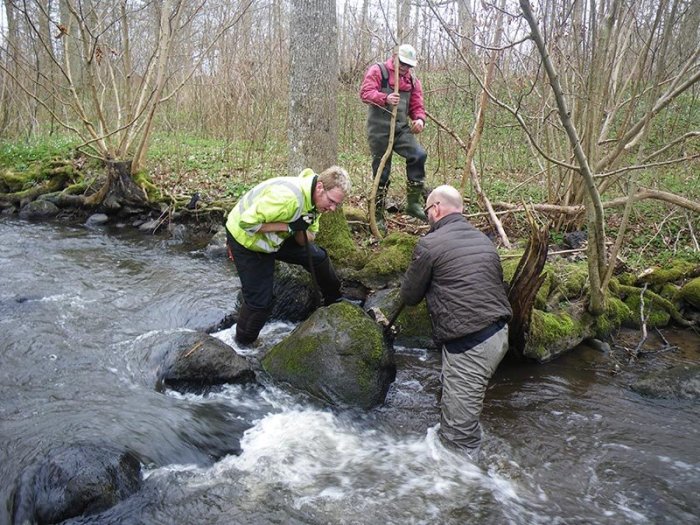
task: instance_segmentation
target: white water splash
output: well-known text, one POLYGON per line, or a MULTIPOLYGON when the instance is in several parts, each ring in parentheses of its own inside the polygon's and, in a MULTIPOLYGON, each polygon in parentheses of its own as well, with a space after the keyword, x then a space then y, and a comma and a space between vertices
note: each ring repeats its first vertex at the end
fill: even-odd
POLYGON ((513 481, 484 471, 465 457, 447 450, 440 444, 435 428, 430 429, 425 439, 400 439, 372 430, 356 428, 352 423, 341 420, 329 411, 293 409, 265 417, 245 433, 241 443, 243 451, 240 456, 227 458, 216 465, 212 474, 218 478, 233 469, 247 473, 246 483, 271 488, 283 484, 292 494, 297 508, 307 505, 322 506, 324 501, 373 501, 375 506, 400 505, 409 497, 431 500, 460 501, 471 491, 489 492, 502 503, 519 500, 518 488, 513 481))
POLYGON ((267 322, 263 328, 256 343, 248 347, 243 347, 238 345, 235 340, 235 334, 236 326, 235 324, 230 328, 211 334, 212 336, 217 338, 234 349, 239 354, 244 356, 257 355, 263 355, 264 351, 273 346, 290 334, 296 324, 280 321, 267 322))

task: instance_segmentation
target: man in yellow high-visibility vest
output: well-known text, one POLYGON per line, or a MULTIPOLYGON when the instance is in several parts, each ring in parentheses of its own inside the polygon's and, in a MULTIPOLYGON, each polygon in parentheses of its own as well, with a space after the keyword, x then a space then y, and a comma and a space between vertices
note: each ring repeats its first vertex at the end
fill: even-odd
POLYGON ((313 241, 319 230, 320 213, 336 210, 350 191, 351 185, 347 171, 335 165, 318 175, 310 169, 305 169, 296 177, 278 177, 262 182, 244 194, 228 216, 226 224, 228 246, 232 254, 242 285, 243 302, 239 310, 236 328, 236 342, 241 345, 249 345, 254 342, 268 318, 272 308, 274 263, 278 259, 288 263, 301 265, 308 271, 312 270, 309 266, 309 258, 325 305, 339 301, 341 283, 325 250, 317 246, 313 241))

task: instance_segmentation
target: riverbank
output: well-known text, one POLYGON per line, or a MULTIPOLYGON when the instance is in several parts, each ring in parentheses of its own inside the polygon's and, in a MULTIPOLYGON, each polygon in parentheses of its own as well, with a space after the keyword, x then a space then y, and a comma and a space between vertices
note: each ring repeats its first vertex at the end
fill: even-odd
MULTIPOLYGON (((599 318, 587 314, 588 282, 585 261, 585 230, 562 234, 550 233, 548 250, 551 254, 542 272, 543 283, 537 292, 526 338, 519 343, 517 353, 541 362, 553 359, 589 338, 603 339, 623 325, 644 330, 673 323, 680 326, 694 325, 700 305, 700 252, 682 253, 669 259, 670 252, 654 252, 652 258, 630 261, 620 258, 609 286, 607 309, 599 318)), ((216 201, 195 191, 192 195, 173 194, 174 188, 156 188, 144 174, 132 180, 120 164, 105 168, 79 159, 64 161, 36 162, 22 175, 7 170, 0 178, 5 190, 0 196, 4 214, 20 216, 29 220, 61 220, 73 223, 122 228, 135 228, 144 234, 156 234, 206 245, 214 236, 219 251, 223 252, 222 224, 235 199, 216 201), (101 201, 95 199, 108 179, 119 191, 108 190, 101 201), (126 179, 131 186, 123 189, 126 179)), ((389 203, 389 234, 383 239, 372 238, 367 222, 366 200, 354 193, 344 207, 345 220, 324 220, 318 242, 326 248, 338 267, 353 298, 363 302, 376 291, 396 287, 408 264, 417 237, 427 231, 427 225, 401 214, 401 204, 389 203)), ((514 238, 512 250, 500 249, 507 281, 511 280, 528 239, 516 221, 511 223, 508 235, 514 238)), ((425 308, 405 313, 398 323, 423 332, 415 335, 424 340, 430 340, 429 324, 425 308)), ((489 234, 489 226, 484 216, 467 216, 489 234)), ((396 305, 387 304, 389 313, 396 305)))

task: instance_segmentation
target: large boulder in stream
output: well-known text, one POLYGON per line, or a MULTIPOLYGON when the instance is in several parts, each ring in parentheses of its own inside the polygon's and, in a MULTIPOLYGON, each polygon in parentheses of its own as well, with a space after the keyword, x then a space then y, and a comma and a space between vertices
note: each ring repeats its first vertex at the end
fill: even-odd
POLYGON ((24 471, 14 496, 13 515, 13 523, 20 524, 30 523, 47 524, 58 523, 77 516, 95 514, 115 505, 141 488, 142 480, 140 462, 133 454, 111 447, 88 444, 75 444, 53 450, 36 465, 24 471))
POLYGON ((396 371, 393 350, 384 338, 381 328, 357 306, 345 301, 317 310, 285 339, 270 349, 262 360, 263 368, 275 379, 333 405, 349 405, 368 409, 383 402, 389 387, 395 378, 396 371))
POLYGON ((255 380, 255 375, 250 362, 244 357, 236 353, 234 349, 220 340, 207 334, 199 332, 179 332, 159 341, 157 346, 162 351, 156 351, 155 347, 150 348, 150 358, 156 366, 156 389, 161 390, 165 386, 181 392, 206 390, 209 386, 227 383, 247 383, 255 380))

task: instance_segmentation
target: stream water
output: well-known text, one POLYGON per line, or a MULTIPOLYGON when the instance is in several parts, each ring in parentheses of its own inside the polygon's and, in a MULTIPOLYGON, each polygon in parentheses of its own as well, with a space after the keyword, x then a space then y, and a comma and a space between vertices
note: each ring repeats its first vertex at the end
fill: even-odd
MULTIPOLYGON (((653 400, 639 396, 628 387, 645 370, 669 362, 697 362, 700 358, 700 338, 689 330, 663 332, 679 351, 649 356, 613 374, 610 356, 584 346, 547 365, 501 366, 489 387, 483 417, 485 444, 478 465, 442 448, 435 435, 438 419, 439 355, 422 349, 397 347, 398 375, 383 406, 370 411, 331 410, 272 385, 228 386, 200 396, 156 392, 139 355, 161 334, 181 330, 202 330, 217 323, 234 307, 239 281, 226 259, 209 259, 199 250, 177 241, 130 233, 129 229, 109 231, 57 224, 32 224, 2 217, 0 223, 0 443, 0 524, 12 522, 12 499, 22 472, 56 446, 88 442, 133 450, 142 461, 145 480, 141 491, 101 515, 70 520, 66 523, 215 524, 249 523, 372 524, 459 524, 700 523, 700 404, 688 401, 653 400)), ((263 331, 259 355, 294 328, 290 323, 272 322, 263 331)), ((232 345, 230 329, 215 335, 232 345)))

